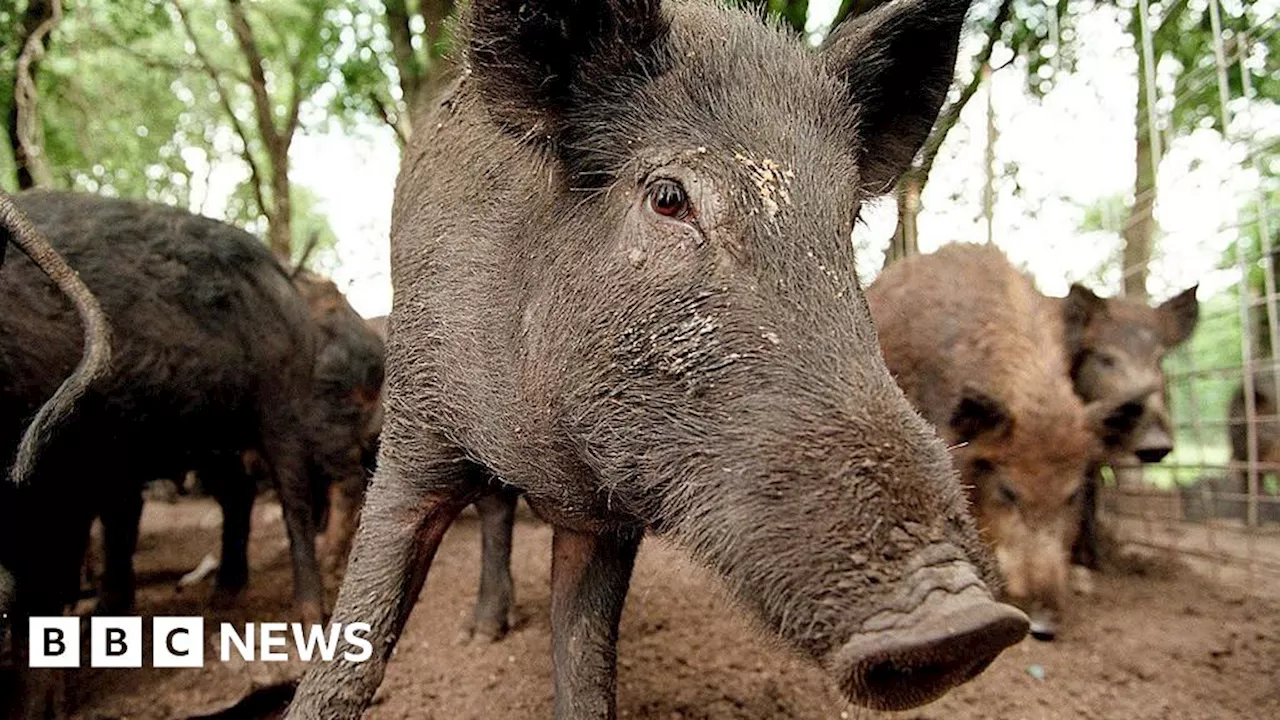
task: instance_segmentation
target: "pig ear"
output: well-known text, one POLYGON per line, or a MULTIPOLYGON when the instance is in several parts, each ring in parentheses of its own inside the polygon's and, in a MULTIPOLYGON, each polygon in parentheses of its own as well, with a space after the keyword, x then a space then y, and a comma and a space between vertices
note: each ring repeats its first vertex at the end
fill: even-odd
POLYGON ((495 118, 522 131, 532 131, 553 124, 576 90, 618 85, 629 75, 641 76, 656 54, 647 52, 668 30, 657 0, 472 0, 467 23, 469 64, 473 75, 495 118))
POLYGON ((1199 305, 1196 294, 1199 285, 1195 285, 1161 304, 1156 310, 1159 315, 1165 346, 1170 348, 1175 347, 1188 339, 1198 323, 1199 305))
POLYGON ((967 442, 983 436, 1005 437, 1012 430, 1013 420, 1004 403, 980 390, 966 386, 950 418, 950 426, 957 442, 967 442))
POLYGON ((1107 300, 1100 297, 1083 285, 1073 283, 1062 305, 1062 319, 1064 327, 1064 340, 1069 358, 1073 358, 1083 349, 1085 331, 1092 322, 1107 313, 1107 300))
POLYGON ((824 45, 823 55, 829 66, 844 80, 856 113, 860 147, 859 162, 863 189, 876 195, 891 190, 928 135, 945 98, 954 73, 960 31, 970 0, 896 0, 848 21, 836 29, 824 45))

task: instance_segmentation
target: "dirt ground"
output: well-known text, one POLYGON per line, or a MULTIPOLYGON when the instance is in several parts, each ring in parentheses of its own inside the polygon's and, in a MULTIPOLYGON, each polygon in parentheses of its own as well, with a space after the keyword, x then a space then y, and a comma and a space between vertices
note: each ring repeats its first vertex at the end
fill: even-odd
MULTIPOLYGON (((1280 718, 1280 600, 1233 588, 1216 588, 1201 576, 1172 562, 1147 560, 1118 573, 1097 577, 1095 595, 1077 598, 1064 637, 1053 643, 1025 642, 1009 650, 982 676, 932 705, 894 717, 942 719, 995 718, 1030 720, 1057 718, 1280 718)), ((619 716, 652 719, 872 718, 880 715, 842 705, 817 669, 791 656, 757 630, 726 599, 713 580, 683 559, 677 550, 651 538, 642 549, 620 632, 619 716)), ((367 719, 551 718, 552 693, 549 651, 549 528, 523 512, 516 530, 517 625, 500 644, 458 644, 458 632, 469 612, 478 576, 479 522, 466 513, 446 537, 427 584, 367 719)), ((203 669, 78 670, 69 689, 74 718, 183 719, 228 707, 252 689, 299 674, 299 663, 220 663, 217 658, 217 622, 289 620, 290 575, 278 507, 261 503, 255 514, 251 587, 240 606, 223 612, 208 608, 209 583, 177 593, 175 580, 217 544, 217 511, 212 502, 187 500, 176 504, 148 503, 137 564, 141 583, 140 610, 144 615, 206 614, 206 665, 203 669)))

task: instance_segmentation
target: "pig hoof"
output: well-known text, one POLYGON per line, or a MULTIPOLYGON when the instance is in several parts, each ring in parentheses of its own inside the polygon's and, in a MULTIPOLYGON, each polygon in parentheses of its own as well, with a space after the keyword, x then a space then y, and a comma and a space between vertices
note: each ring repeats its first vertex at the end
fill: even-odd
POLYGON ((1087 596, 1095 595, 1096 589, 1092 571, 1086 567, 1078 565, 1073 565, 1071 569, 1070 578, 1070 585, 1073 591, 1077 594, 1087 596))
POLYGON ((327 615, 322 606, 318 601, 300 601, 297 605, 297 612, 301 620, 304 625, 324 625, 327 620, 327 615))
POLYGON ((132 597, 109 595, 104 594, 95 607, 92 614, 101 617, 111 617, 116 616, 131 615, 135 609, 135 604, 132 597))
POLYGON ((1053 642, 1056 638, 1056 627, 1033 624, 1030 631, 1031 637, 1038 641, 1047 642, 1053 642))
POLYGON ((473 634, 473 641, 477 644, 484 644, 497 642, 501 640, 506 636, 508 629, 505 623, 501 625, 478 624, 473 634))
POLYGON ((226 610, 237 606, 244 587, 215 586, 210 598, 210 605, 213 609, 220 610, 226 610))
POLYGON ((455 641, 455 645, 482 645, 496 643, 505 638, 509 629, 507 623, 497 624, 484 622, 469 624, 460 631, 455 641))
POLYGON ((1056 639, 1058 628, 1058 624, 1056 614, 1050 611, 1042 609, 1035 609, 1030 614, 1030 634, 1032 638, 1044 642, 1050 642, 1056 639))

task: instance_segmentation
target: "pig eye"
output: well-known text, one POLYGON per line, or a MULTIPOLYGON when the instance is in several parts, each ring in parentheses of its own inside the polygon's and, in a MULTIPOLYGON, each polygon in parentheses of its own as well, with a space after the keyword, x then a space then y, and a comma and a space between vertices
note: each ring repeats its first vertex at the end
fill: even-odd
POLYGON ((1004 483, 1000 483, 998 487, 999 496, 1002 502, 1011 505, 1016 505, 1018 501, 1018 494, 1014 490, 1004 483))
POLYGON ((679 182, 669 179, 659 179, 650 184, 647 189, 647 203, 649 208, 659 215, 681 221, 689 219, 694 215, 686 189, 679 182))
POLYGON ((1078 503, 1082 496, 1083 487, 1077 487, 1067 499, 1066 505, 1072 506, 1078 503))
POLYGON ((1095 356, 1098 363, 1105 368, 1112 368, 1117 364, 1117 360, 1116 356, 1110 353, 1097 353, 1095 356))

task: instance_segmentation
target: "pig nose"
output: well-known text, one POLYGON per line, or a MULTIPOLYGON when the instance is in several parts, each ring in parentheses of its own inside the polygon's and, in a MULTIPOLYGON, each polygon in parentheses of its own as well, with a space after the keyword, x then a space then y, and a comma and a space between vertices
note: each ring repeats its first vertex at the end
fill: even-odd
POLYGON ((1047 642, 1053 641, 1056 637, 1058 626, 1056 613, 1046 608, 1042 608, 1031 611, 1030 616, 1030 635, 1037 640, 1047 642))
POLYGON ((1172 447, 1168 446, 1161 447, 1139 448, 1134 452, 1142 463, 1158 463, 1172 451, 1172 447))
POLYGON ((952 688, 970 680, 983 670, 1006 648, 1020 641, 1028 631, 1028 619, 1022 612, 1011 606, 992 600, 985 590, 972 587, 957 594, 931 593, 929 599, 891 630, 855 637, 837 653, 835 667, 846 695, 853 702, 876 710, 905 710, 934 700, 952 688))
POLYGON ((1166 432, 1157 428, 1144 433, 1137 444, 1134 453, 1142 463, 1155 463, 1160 461, 1172 451, 1172 439, 1166 432))
POLYGON ((1134 453, 1142 463, 1152 463, 1159 462, 1173 450, 1173 440, 1168 429, 1167 415, 1161 412, 1154 412, 1149 414, 1146 426, 1138 436, 1134 453))

